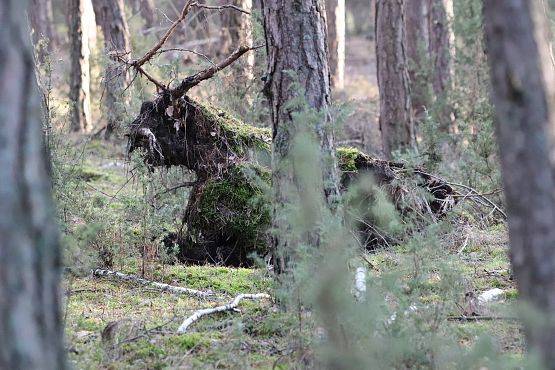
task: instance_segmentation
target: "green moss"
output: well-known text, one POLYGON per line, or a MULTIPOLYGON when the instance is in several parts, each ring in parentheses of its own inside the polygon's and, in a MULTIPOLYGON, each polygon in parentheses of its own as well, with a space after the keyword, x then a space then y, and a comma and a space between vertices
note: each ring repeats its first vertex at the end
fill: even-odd
POLYGON ((194 348, 202 347, 206 347, 210 344, 210 340, 204 335, 200 333, 190 333, 181 335, 168 337, 166 340, 166 345, 170 347, 174 347, 180 350, 184 351, 188 351, 194 348))
POLYGON ((165 356, 166 352, 164 349, 157 346, 146 339, 142 339, 135 342, 122 344, 122 348, 124 352, 132 352, 134 358, 138 358, 142 359, 151 357, 158 358, 165 356))
POLYGON ((357 170, 356 161, 359 156, 364 155, 361 151, 356 148, 352 147, 339 147, 336 151, 338 162, 339 168, 344 172, 356 172, 357 170))
POLYGON ((79 330, 94 331, 98 331, 102 328, 103 324, 101 320, 96 319, 92 318, 87 318, 79 317, 76 324, 78 329, 79 330))
POLYGON ((174 266, 168 271, 157 270, 154 277, 165 280, 169 282, 176 281, 181 285, 197 289, 209 289, 231 295, 235 295, 246 292, 259 291, 270 291, 273 281, 270 277, 263 278, 260 270, 253 269, 197 266, 190 266, 185 269, 180 266, 174 266))
POLYGON ((246 148, 255 148, 269 153, 271 144, 271 131, 266 128, 261 128, 246 124, 241 121, 227 112, 216 108, 209 104, 193 102, 211 122, 215 122, 218 127, 222 130, 221 134, 225 136, 228 141, 230 141, 235 151, 243 154, 246 148))
POLYGON ((245 164, 234 167, 221 178, 209 180, 204 187, 198 203, 198 214, 191 226, 200 232, 207 233, 217 233, 224 230, 229 239, 234 241, 239 246, 253 252, 266 252, 266 232, 270 224, 270 207, 262 185, 270 183, 270 172, 261 166, 250 164, 245 164))
POLYGON ((83 166, 76 167, 75 170, 75 176, 79 179, 89 182, 90 181, 97 181, 104 178, 105 174, 101 172, 96 168, 89 166, 85 165, 81 165, 83 166))

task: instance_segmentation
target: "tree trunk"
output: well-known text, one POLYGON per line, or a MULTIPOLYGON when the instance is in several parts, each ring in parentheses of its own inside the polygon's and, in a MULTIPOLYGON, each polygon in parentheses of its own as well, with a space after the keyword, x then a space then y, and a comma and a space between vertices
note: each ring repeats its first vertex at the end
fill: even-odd
POLYGON ((453 5, 451 0, 428 0, 428 19, 429 49, 432 71, 431 75, 433 92, 436 100, 437 108, 436 112, 440 127, 444 132, 450 128, 451 112, 447 99, 447 94, 449 90, 452 73, 452 47, 454 40, 452 31, 449 22, 453 14, 453 5))
POLYGON ((429 97, 427 79, 425 75, 428 47, 427 11, 426 0, 411 0, 406 3, 406 14, 405 18, 406 32, 406 51, 409 67, 408 69, 410 81, 412 108, 414 117, 418 120, 422 118, 426 108, 430 106, 428 99, 429 97))
POLYGON ((326 13, 328 33, 329 59, 329 63, 331 74, 331 78, 332 86, 337 89, 344 89, 345 59, 345 23, 346 19, 345 6, 345 0, 326 0, 326 13))
POLYGON ((28 9, 28 14, 33 34, 33 42, 36 48, 38 45, 38 57, 39 61, 43 62, 46 54, 51 51, 57 42, 53 28, 53 19, 52 4, 51 0, 31 0, 28 9), (44 39, 48 41, 46 45, 40 45, 39 42, 44 39))
MULTIPOLYGON (((130 51, 129 32, 125 17, 123 0, 93 0, 94 9, 97 22, 100 24, 104 37, 104 41, 105 51, 108 56, 112 53, 119 53, 130 51)), ((125 119, 125 101, 122 96, 125 87, 128 81, 128 75, 125 67, 120 64, 113 61, 108 57, 106 62, 106 66, 104 78, 104 84, 105 92, 103 97, 105 106, 104 110, 107 120, 107 124, 104 138, 108 139, 112 133, 125 119)))
POLYGON ((377 72, 380 101, 380 111, 379 122, 385 156, 390 160, 393 151, 407 149, 414 145, 414 122, 411 110, 412 103, 410 93, 408 68, 405 49, 405 31, 404 14, 405 0, 376 0, 376 48, 377 72))
MULTIPOLYGON (((319 0, 308 0, 300 3, 293 0, 262 0, 265 36, 267 44, 268 66, 265 90, 270 102, 273 134, 273 163, 274 213, 273 226, 277 231, 273 247, 285 256, 292 256, 295 252, 296 242, 287 240, 289 227, 280 211, 292 202, 291 188, 294 187, 305 196, 308 189, 303 188, 301 176, 295 169, 298 164, 286 164, 292 159, 294 138, 301 133, 307 133, 316 137, 320 150, 318 162, 320 166, 311 185, 312 204, 322 202, 332 207, 338 199, 338 179, 332 129, 328 109, 330 102, 330 85, 324 8, 319 0), (303 111, 303 104, 292 107, 286 105, 298 96, 300 88, 303 94, 302 98, 310 109, 318 110, 322 113, 313 126, 300 124, 294 121, 295 112, 303 111), (301 86, 296 86, 295 81, 299 82, 301 86), (294 71, 294 76, 288 71, 294 71)), ((304 220, 309 234, 318 234, 317 227, 319 210, 315 210, 304 220)), ((279 258, 275 265, 278 272, 287 269, 287 258, 279 258)), ((309 245, 318 246, 320 239, 316 236, 309 239, 309 245)))
MULTIPOLYGON (((224 55, 229 55, 240 45, 252 45, 253 39, 251 20, 250 15, 231 9, 225 9, 221 11, 221 23, 222 27, 221 32, 222 43, 221 52, 224 55)), ((232 66, 236 81, 245 83, 253 79, 254 53, 250 53, 233 65, 232 66)), ((222 4, 233 5, 250 12, 252 9, 252 0, 235 0, 229 1, 225 0, 222 4)))
POLYGON ((133 13, 140 13, 142 18, 145 20, 145 27, 148 29, 152 28, 156 22, 156 9, 153 0, 132 0, 133 13))
POLYGON ((46 150, 41 139, 40 102, 34 71, 32 50, 27 41, 29 36, 25 14, 27 2, 19 0, 2 0, 0 4, 0 105, 0 192, 1 215, 0 222, 0 369, 65 369, 62 323, 59 306, 60 298, 58 288, 61 263, 55 213, 50 194, 50 186, 46 150))
POLYGON ((90 55, 89 42, 87 31, 87 27, 82 26, 87 23, 83 16, 87 0, 69 0, 70 28, 70 38, 71 42, 70 57, 71 61, 70 82, 70 92, 69 96, 71 104, 71 130, 88 132, 92 127, 90 105, 90 68, 89 59, 90 55))
POLYGON ((496 123, 507 206, 509 215, 509 229, 512 265, 521 296, 539 312, 542 325, 527 325, 528 343, 542 354, 547 368, 555 370, 555 277, 555 192, 555 89, 555 77, 548 51, 548 36, 546 20, 541 13, 539 2, 524 0, 507 0, 501 1, 489 0, 484 2, 484 19, 493 90, 493 99, 496 109, 496 123))

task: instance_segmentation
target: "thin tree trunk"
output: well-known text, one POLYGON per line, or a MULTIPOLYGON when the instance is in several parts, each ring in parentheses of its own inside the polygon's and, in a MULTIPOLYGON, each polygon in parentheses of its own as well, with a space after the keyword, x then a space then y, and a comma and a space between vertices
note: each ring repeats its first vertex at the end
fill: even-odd
POLYGON ((431 77, 433 92, 438 106, 437 115, 440 124, 440 128, 445 132, 450 128, 451 112, 447 99, 447 95, 450 87, 452 72, 452 47, 454 40, 453 34, 450 26, 449 21, 453 14, 453 5, 451 0, 428 0, 428 22, 429 44, 429 52, 431 61, 432 73, 431 77))
POLYGON ((329 63, 331 74, 331 78, 332 86, 337 89, 344 89, 345 60, 345 31, 346 33, 345 26, 346 17, 345 8, 345 0, 326 0, 326 12, 328 35, 329 57, 329 63))
MULTIPOLYGON (((222 26, 221 33, 222 42, 221 53, 224 55, 229 55, 240 45, 252 45, 253 39, 251 20, 250 15, 231 9, 221 11, 221 22, 222 26)), ((238 82, 243 82, 252 80, 253 76, 254 58, 254 53, 249 53, 241 60, 232 66, 233 72, 238 82)), ((221 4, 229 5, 233 5, 250 12, 252 9, 252 0, 226 0, 221 4)))
POLYGON ((89 61, 90 55, 88 31, 88 27, 83 26, 89 22, 84 18, 86 3, 91 0, 69 0, 70 28, 70 36, 71 44, 70 49, 71 57, 70 86, 71 118, 71 130, 88 132, 92 127, 90 105, 90 66, 89 61))
POLYGON ((2 0, 0 4, 0 121, 0 200, 1 210, 0 219, 0 369, 65 369, 65 354, 63 344, 63 331, 59 306, 60 298, 58 288, 61 263, 58 234, 51 196, 46 150, 42 141, 40 103, 35 75, 32 51, 28 41, 29 36, 25 14, 27 2, 20 0, 2 0))
POLYGON ((36 48, 38 45, 38 57, 39 61, 43 62, 46 54, 51 51, 54 46, 56 46, 57 40, 55 37, 53 26, 53 19, 52 4, 51 0, 31 0, 28 9, 28 14, 33 34, 33 42, 36 48), (47 40, 47 45, 41 45, 38 43, 42 40, 47 40))
MULTIPOLYGON (((106 55, 130 51, 129 32, 125 16, 123 0, 93 0, 94 9, 97 22, 100 24, 104 37, 104 43, 106 55)), ((125 101, 122 95, 126 84, 128 81, 128 75, 126 69, 120 64, 114 62, 108 57, 106 61, 106 66, 104 78, 104 84, 105 92, 103 97, 105 106, 104 113, 107 119, 107 124, 104 138, 108 139, 114 131, 125 120, 125 101)))
MULTIPOLYGON (((321 203, 333 208, 338 196, 338 179, 330 117, 327 111, 330 103, 330 85, 324 8, 319 0, 309 0, 299 3, 294 0, 263 0, 262 4, 268 61, 265 91, 270 101, 273 133, 273 164, 274 212, 273 225, 278 232, 274 242, 274 247, 281 256, 276 262, 276 272, 287 270, 287 260, 295 255, 296 241, 289 240, 289 226, 280 211, 292 203, 291 188, 295 187, 304 196, 312 196, 311 200, 303 199, 310 209, 306 209, 305 226, 311 236, 308 245, 319 246, 317 226, 321 203), (313 174, 315 178, 305 179, 294 167, 302 165, 292 158, 295 137, 304 132, 316 137, 320 151, 319 156, 316 160, 321 167, 313 174), (303 104, 288 108, 287 104, 297 97, 300 91, 309 108, 322 112, 313 126, 294 121, 295 112, 303 111, 303 104), (312 181, 310 190, 303 186, 303 182, 312 181), (294 81, 299 81, 301 86, 296 86, 294 81), (294 71, 294 77, 289 71, 294 71)), ((306 164, 310 162, 310 158, 303 158, 306 164)))
POLYGON ((518 0, 487 0, 484 4, 484 21, 493 90, 493 99, 496 109, 496 123, 509 220, 509 229, 512 265, 521 297, 537 310, 536 314, 543 325, 528 325, 526 330, 529 344, 532 348, 540 351, 545 361, 546 368, 555 369, 555 277, 555 155, 555 77, 549 54, 547 25, 538 1, 518 0))
POLYGON ((406 51, 409 67, 408 69, 410 81, 412 107, 414 116, 417 120, 421 119, 426 108, 430 106, 429 101, 428 85, 426 75, 426 66, 428 50, 428 36, 427 11, 426 0, 411 0, 406 3, 406 14, 405 18, 406 30, 406 51))
POLYGON ((152 28, 156 22, 156 9, 153 0, 132 0, 133 13, 140 13, 142 18, 145 20, 145 27, 148 29, 152 28))
POLYGON ((376 48, 377 72, 380 100, 380 111, 379 122, 382 138, 384 155, 390 160, 393 151, 407 149, 414 145, 414 122, 411 109, 412 105, 409 84, 408 66, 406 57, 405 44, 404 0, 376 0, 376 48))

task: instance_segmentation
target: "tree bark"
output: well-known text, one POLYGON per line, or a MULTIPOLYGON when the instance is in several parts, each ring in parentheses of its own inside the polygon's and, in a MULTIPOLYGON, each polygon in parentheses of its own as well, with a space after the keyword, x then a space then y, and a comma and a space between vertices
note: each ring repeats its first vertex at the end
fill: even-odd
POLYGON ((57 42, 53 28, 53 19, 52 4, 51 0, 31 0, 28 9, 28 14, 33 34, 33 41, 35 48, 38 46, 38 57, 39 61, 43 62, 46 54, 51 51, 57 42), (44 39, 47 40, 47 45, 39 45, 39 42, 44 39))
MULTIPOLYGON (((231 9, 226 9, 221 11, 221 21, 222 27, 221 31, 222 45, 221 50, 223 55, 229 55, 240 45, 253 45, 253 38, 251 20, 251 16, 241 12, 231 9)), ((237 82, 243 82, 252 80, 253 76, 254 58, 254 53, 249 53, 237 63, 231 66, 237 82)), ((222 5, 233 5, 250 12, 252 9, 252 0, 233 0, 229 1, 225 0, 222 5)))
MULTIPOLYGON (((302 175, 294 170, 298 163, 291 164, 293 154, 294 138, 303 133, 315 136, 320 150, 318 161, 320 166, 315 177, 323 177, 309 180, 313 182, 310 189, 313 203, 322 202, 332 208, 339 196, 337 167, 334 150, 333 134, 328 109, 330 102, 330 79, 324 7, 320 0, 310 0, 299 2, 292 0, 262 0, 265 36, 267 44, 268 66, 265 90, 270 102, 273 134, 272 173, 274 196, 274 211, 273 226, 277 231, 274 246, 275 250, 281 252, 286 256, 293 256, 295 252, 296 242, 287 240, 289 227, 280 212, 292 202, 291 188, 295 187, 304 196, 308 190, 302 186, 302 175), (313 126, 300 124, 294 121, 294 115, 306 108, 303 103, 287 106, 292 100, 298 98, 299 90, 308 108, 319 111, 321 115, 313 126), (295 81, 299 82, 300 86, 295 86, 295 81)), ((306 228, 316 230, 321 207, 311 204, 315 208, 307 211, 306 228)), ((282 258, 275 265, 277 271, 287 270, 287 258, 282 258)), ((318 230, 311 234, 309 245, 319 246, 318 230)))
POLYGON ((90 66, 89 61, 90 55, 88 31, 88 27, 83 27, 88 22, 84 17, 86 4, 84 3, 91 0, 69 0, 70 28, 70 39, 71 43, 70 48, 71 69, 70 74, 70 92, 69 96, 71 104, 71 130, 89 132, 92 127, 90 105, 90 66))
POLYGON ((428 22, 429 44, 429 52, 431 61, 432 73, 431 77, 432 87, 438 108, 436 114, 442 130, 446 132, 449 128, 451 119, 451 110, 447 100, 447 96, 450 86, 452 71, 452 47, 454 40, 453 33, 449 24, 449 20, 453 14, 453 5, 451 0, 428 0, 428 22))
POLYGON ((326 12, 328 35, 329 57, 329 63, 331 74, 331 82, 333 87, 337 89, 344 89, 345 60, 345 31, 346 33, 345 24, 346 19, 345 6, 345 0, 326 0, 326 12))
POLYGON ((406 14, 405 18, 406 32, 406 52, 409 66, 408 70, 410 80, 411 98, 413 114, 416 120, 421 119, 424 113, 426 108, 430 106, 429 101, 428 85, 425 73, 428 50, 428 40, 427 11, 426 0, 409 0, 406 5, 406 14))
POLYGON ((142 18, 145 20, 145 27, 148 29, 152 28, 156 22, 156 9, 153 0, 132 0, 133 13, 140 13, 142 18))
POLYGON ((27 2, 19 0, 5 0, 0 3, 0 101, 0 192, 1 215, 0 222, 0 369, 65 369, 62 322, 59 307, 60 297, 58 289, 61 263, 58 234, 51 195, 46 151, 41 137, 40 102, 34 71, 34 61, 31 47, 27 41, 29 37, 25 13, 27 2))
POLYGON ((541 13, 539 2, 523 0, 507 0, 501 1, 489 0, 484 2, 484 20, 493 90, 493 100, 496 110, 496 124, 509 220, 509 229, 512 265, 522 299, 528 302, 541 314, 542 325, 529 325, 525 328, 529 344, 543 355, 546 368, 555 369, 555 281, 555 195, 555 92, 555 77, 548 51, 548 36, 546 20, 541 13))
POLYGON ((409 85, 409 78, 405 44, 404 0, 376 0, 376 48, 377 72, 380 101, 380 110, 379 123, 382 137, 383 149, 386 158, 391 159, 393 151, 407 149, 414 145, 414 121, 411 109, 412 104, 409 85))
MULTIPOLYGON (((93 0, 94 9, 97 22, 101 27, 104 37, 104 41, 105 51, 108 56, 113 53, 119 53, 130 51, 129 32, 125 16, 123 0, 93 0)), ((108 139, 116 128, 125 120, 125 99, 122 98, 123 91, 128 81, 128 75, 125 66, 113 61, 108 57, 106 61, 106 66, 104 78, 104 110, 107 120, 107 124, 104 138, 108 139)))

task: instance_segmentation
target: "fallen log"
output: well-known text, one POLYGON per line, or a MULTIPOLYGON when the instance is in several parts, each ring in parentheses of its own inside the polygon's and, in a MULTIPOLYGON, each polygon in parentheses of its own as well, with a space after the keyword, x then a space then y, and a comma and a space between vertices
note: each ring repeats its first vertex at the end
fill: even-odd
POLYGON ((190 288, 181 287, 153 281, 138 277, 139 276, 130 275, 115 271, 99 269, 92 270, 92 275, 96 277, 111 277, 120 280, 154 288, 161 291, 179 295, 187 295, 199 298, 208 298, 214 296, 213 291, 202 291, 190 288))
MULTIPOLYGON (((147 164, 152 167, 183 166, 196 174, 196 180, 190 191, 189 201, 184 213, 184 224, 182 232, 170 235, 164 240, 168 246, 179 245, 178 257, 182 262, 222 264, 232 266, 251 265, 249 257, 253 253, 263 257, 268 251, 270 216, 270 203, 266 195, 271 182, 271 134, 268 129, 255 127, 244 123, 225 112, 207 104, 202 104, 185 95, 174 101, 169 93, 162 93, 154 102, 144 102, 140 113, 130 126, 129 141, 129 152, 140 149, 147 164)), ((441 216, 455 204, 454 191, 447 183, 436 177, 408 167, 402 163, 380 160, 367 155, 354 148, 338 148, 337 153, 339 166, 342 173, 341 183, 343 191, 347 189, 363 174, 371 174, 377 187, 384 191, 401 215, 411 215, 411 223, 417 218, 419 222, 428 223, 441 216)), ((370 213, 362 212, 350 221, 363 236, 361 244, 368 248, 394 242, 387 233, 380 233, 376 218, 370 213)), ((368 209, 375 195, 372 189, 362 197, 368 209)))
POLYGON ((253 300, 260 299, 271 299, 270 295, 263 293, 259 293, 257 294, 240 294, 234 298, 234 300, 228 304, 211 308, 208 308, 195 311, 192 315, 185 319, 179 327, 177 333, 181 334, 186 332, 190 326, 201 318, 208 315, 221 312, 236 310, 240 303, 244 299, 249 299, 253 300))

